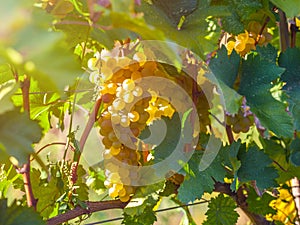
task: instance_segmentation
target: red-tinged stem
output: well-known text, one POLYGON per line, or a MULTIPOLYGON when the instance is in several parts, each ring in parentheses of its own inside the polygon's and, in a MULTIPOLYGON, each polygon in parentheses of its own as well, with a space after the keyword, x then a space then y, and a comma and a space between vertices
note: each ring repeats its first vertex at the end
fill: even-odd
MULTIPOLYGON (((36 209, 37 200, 34 197, 31 184, 30 175, 30 155, 26 164, 24 164, 22 168, 17 170, 17 171, 23 175, 23 179, 25 191, 27 202, 28 207, 34 207, 32 208, 36 209)), ((28 113, 28 116, 30 116, 30 106, 29 95, 30 81, 30 77, 26 75, 24 76, 24 80, 21 84, 21 86, 23 101, 23 105, 24 111, 28 113)))
MULTIPOLYGON (((37 151, 36 150, 36 154, 38 154, 45 149, 51 146, 56 145, 61 145, 66 146, 67 143, 63 142, 54 142, 47 144, 42 147, 37 151)), ((75 148, 74 147, 70 145, 72 151, 73 150, 74 152, 75 148)), ((32 161, 35 159, 33 158, 30 160, 32 161)))
POLYGON ((255 45, 257 45, 265 28, 267 24, 270 20, 270 17, 266 16, 268 17, 266 18, 264 23, 259 32, 258 37, 255 42, 255 45))
POLYGON ((111 200, 111 201, 91 202, 86 202, 87 208, 85 209, 79 206, 78 206, 72 210, 68 211, 65 213, 54 217, 47 220, 47 225, 57 225, 67 221, 78 217, 82 215, 86 215, 90 214, 94 212, 106 210, 111 209, 122 209, 129 203, 125 202, 125 203, 118 200, 111 200))
POLYGON ((29 116, 30 114, 30 106, 29 95, 30 81, 30 77, 26 75, 24 75, 24 80, 21 84, 22 95, 23 99, 23 105, 24 111, 28 113, 29 116))
MULTIPOLYGON (((73 173, 75 175, 77 171, 78 166, 80 159, 80 157, 83 151, 84 147, 85 144, 92 128, 97 119, 98 112, 100 108, 102 102, 102 98, 99 98, 96 102, 94 106, 93 110, 89 116, 89 118, 84 130, 80 139, 79 143, 80 151, 81 151, 77 161, 76 162, 74 166, 73 173)), ((73 176, 72 179, 73 184, 76 183, 77 177, 78 176, 73 176)))
POLYGON ((289 41, 289 35, 287 19, 285 14, 282 10, 278 9, 278 13, 280 18, 279 27, 280 37, 280 41, 281 51, 284 51, 290 46, 289 41))
POLYGON ((34 207, 32 208, 36 209, 37 200, 34 197, 31 184, 30 175, 30 162, 28 158, 28 162, 25 164, 23 166, 20 170, 18 170, 23 176, 23 180, 24 186, 27 202, 28 207, 34 207))
POLYGON ((291 48, 295 48, 296 46, 296 34, 298 29, 296 25, 296 19, 294 18, 293 24, 292 22, 290 26, 291 34, 291 48))
POLYGON ((230 144, 232 144, 234 141, 234 139, 231 127, 230 125, 226 125, 226 133, 230 144))

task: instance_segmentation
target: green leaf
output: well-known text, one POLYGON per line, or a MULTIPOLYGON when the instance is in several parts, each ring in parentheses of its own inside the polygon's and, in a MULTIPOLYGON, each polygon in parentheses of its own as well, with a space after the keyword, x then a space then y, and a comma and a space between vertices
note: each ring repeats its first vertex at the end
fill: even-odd
MULTIPOLYGON (((189 49, 198 55, 204 57, 204 52, 211 52, 215 47, 209 40, 206 36, 210 34, 207 29, 207 23, 205 19, 209 16, 210 8, 207 4, 199 4, 196 10, 191 14, 186 17, 185 21, 182 26, 181 29, 177 29, 177 24, 174 24, 166 14, 159 8, 153 5, 149 4, 145 1, 142 1, 142 5, 136 8, 138 11, 144 13, 144 18, 147 24, 155 27, 158 31, 162 31, 167 39, 175 42, 180 45, 189 49)), ((161 34, 157 37, 153 39, 161 40, 161 34)))
POLYGON ((199 165, 202 158, 204 154, 203 151, 195 151, 192 157, 188 163, 183 169, 181 173, 185 174, 185 178, 183 183, 180 186, 178 190, 178 198, 181 202, 186 203, 193 201, 197 199, 201 199, 204 192, 212 192, 214 188, 214 180, 219 181, 223 181, 225 176, 226 172, 222 164, 224 159, 223 154, 222 148, 216 157, 210 165, 203 171, 199 172, 199 165))
POLYGON ((90 185, 93 190, 105 189, 105 185, 104 184, 105 178, 104 171, 102 169, 98 168, 94 168, 90 167, 89 170, 89 175, 86 182, 89 187, 90 185))
POLYGON ((0 224, 7 225, 17 225, 21 224, 24 225, 32 225, 32 224, 36 225, 40 225, 47 224, 42 219, 34 210, 31 206, 31 208, 19 206, 15 203, 8 207, 7 204, 7 200, 5 199, 1 199, 0 202, 0 224))
POLYGON ((49 218, 49 216, 53 211, 55 207, 55 203, 58 198, 60 194, 60 191, 58 185, 58 180, 55 175, 51 174, 52 175, 49 181, 50 182, 42 182, 41 176, 41 172, 40 171, 36 169, 32 169, 31 174, 30 172, 31 177, 31 181, 33 192, 34 195, 37 200, 38 198, 37 205, 37 212, 39 212, 41 216, 45 218, 49 218))
POLYGON ((300 49, 298 48, 290 48, 283 52, 281 53, 279 57, 278 62, 280 66, 285 68, 286 69, 282 76, 281 75, 282 80, 286 83, 284 87, 283 88, 289 97, 288 101, 289 103, 289 111, 291 112, 294 119, 294 123, 295 129, 300 130, 300 91, 299 87, 300 83, 300 68, 299 64, 300 56, 300 49))
MULTIPOLYGON (((156 121, 160 123, 161 123, 165 122, 167 130, 163 140, 154 150, 154 154, 155 162, 167 161, 165 159, 172 155, 172 153, 179 147, 178 145, 183 143, 179 143, 180 138, 181 134, 181 123, 180 118, 178 113, 174 113, 173 117, 171 119, 167 117, 162 117, 161 121, 156 121)), ((156 133, 151 132, 151 136, 160 137, 164 134, 157 133, 158 131, 156 128, 156 133)), ((171 165, 165 165, 165 167, 170 169, 175 168, 171 165)), ((178 162, 173 161, 169 163, 173 163, 178 165, 178 162)), ((178 157, 179 160, 182 157, 178 157)))
MULTIPOLYGON (((0 84, 4 83, 10 80, 14 77, 13 74, 12 69, 11 69, 9 64, 0 64, 0 84)), ((2 50, 3 49, 0 49, 0 53, 2 50)), ((1 61, 1 57, 0 55, 0 59, 1 61)))
POLYGON ((193 12, 197 7, 198 1, 196 0, 186 0, 188 1, 174 0, 170 1, 164 0, 166 1, 160 0, 154 0, 153 2, 153 6, 154 5, 165 13, 170 20, 171 23, 175 26, 177 26, 182 16, 187 16, 193 12))
MULTIPOLYGON (((0 85, 0 103, 1 107, 0 110, 0 114, 4 113, 10 110, 13 110, 14 106, 11 100, 11 96, 15 93, 18 88, 19 85, 17 84, 15 80, 10 80, 6 82, 1 84, 0 85)), ((0 75, 1 77, 1 73, 0 75)))
POLYGON ((58 32, 49 31, 53 18, 45 12, 35 9, 31 9, 27 16, 31 22, 23 26, 19 29, 15 31, 10 39, 12 41, 8 46, 6 54, 9 62, 14 62, 12 63, 20 72, 29 74, 37 80, 39 81, 41 87, 45 90, 55 91, 59 90, 61 91, 73 80, 78 76, 82 74, 82 71, 79 62, 76 61, 74 55, 70 50, 68 44, 64 40, 63 34, 58 32), (19 56, 17 61, 15 55, 19 56))
POLYGON ((287 149, 286 149, 280 144, 279 144, 277 139, 271 139, 269 140, 260 138, 261 143, 263 144, 264 150, 275 163, 274 164, 275 168, 279 171, 278 172, 279 177, 275 180, 280 184, 284 183, 287 181, 293 178, 294 177, 300 177, 300 172, 299 167, 297 167, 288 162, 288 154, 287 149))
POLYGON ((259 44, 256 48, 256 50, 261 58, 262 59, 269 61, 271 63, 275 64, 277 59, 277 53, 278 51, 273 45, 269 44, 266 46, 259 46, 259 44))
POLYGON ((258 118, 263 126, 275 133, 276 135, 286 137, 292 137, 293 133, 293 129, 292 118, 286 113, 285 108, 286 110, 285 104, 274 99, 271 94, 270 90, 272 86, 271 82, 277 79, 284 71, 284 69, 279 67, 274 63, 272 63, 252 54, 248 56, 247 60, 244 60, 242 64, 240 85, 238 90, 239 94, 246 96, 247 104, 251 107, 251 111, 255 113, 258 118))
POLYGON ((265 192, 264 192, 262 196, 258 196, 254 189, 249 187, 249 190, 247 194, 247 200, 249 212, 250 211, 254 213, 258 213, 264 216, 268 214, 275 214, 276 212, 274 209, 269 206, 269 203, 276 198, 274 197, 269 194, 265 192))
POLYGON ((241 149, 238 156, 241 162, 241 166, 238 171, 237 174, 241 182, 245 182, 255 180, 258 188, 263 189, 277 186, 275 180, 279 176, 275 168, 270 167, 272 160, 262 151, 256 146, 251 146, 253 147, 249 147, 248 151, 241 149))
POLYGON ((229 197, 225 197, 222 193, 215 198, 214 197, 208 205, 208 211, 206 212, 207 218, 207 220, 202 224, 205 225, 231 225, 236 223, 239 216, 237 212, 235 211, 236 205, 233 199, 229 197))
POLYGON ((154 39, 159 40, 163 40, 164 36, 163 32, 159 30, 155 29, 154 29, 146 24, 144 20, 129 16, 128 14, 124 13, 111 12, 111 17, 112 23, 115 28, 124 28, 141 35, 144 39, 152 40, 154 39))
POLYGON ((299 7, 295 7, 300 5, 300 0, 291 0, 287 1, 283 0, 271 0, 271 2, 286 13, 287 17, 291 18, 300 14, 300 10, 299 7))
POLYGON ((72 16, 67 16, 55 25, 55 27, 59 30, 63 31, 66 35, 66 40, 68 44, 69 47, 75 47, 76 45, 81 43, 87 41, 87 36, 88 38, 90 30, 92 29, 89 24, 88 21, 83 18, 79 18, 72 16))
POLYGON ((290 156, 290 160, 293 165, 297 167, 298 166, 300 166, 300 147, 299 149, 300 143, 300 138, 297 137, 297 138, 292 141, 290 145, 291 154, 290 156))
POLYGON ((233 11, 231 16, 227 16, 223 18, 222 22, 222 26, 224 30, 225 30, 229 33, 236 35, 240 33, 244 32, 244 25, 240 20, 239 16, 238 15, 235 11, 233 11))
POLYGON ((261 1, 257 0, 228 0, 227 3, 228 9, 231 13, 231 15, 222 18, 222 26, 224 30, 235 35, 244 32, 245 28, 250 17, 260 9, 262 8, 262 6, 261 1))
POLYGON ((10 111, 0 115, 0 125, 1 123, 0 132, 0 142, 3 146, 0 145, 1 156, 0 160, 5 160, 9 156, 14 156, 18 161, 20 166, 28 161, 28 156, 34 152, 32 144, 38 142, 42 136, 42 131, 37 122, 29 119, 27 113, 20 113, 16 108, 14 111, 10 111))
POLYGON ((238 54, 234 51, 230 56, 227 55, 227 51, 224 46, 217 52, 217 56, 211 59, 209 67, 215 77, 215 78, 208 73, 207 77, 220 88, 220 91, 224 98, 226 110, 232 114, 236 114, 241 104, 242 96, 237 93, 233 88, 234 83, 237 77, 240 62, 240 58, 238 54))
POLYGON ((239 66, 241 59, 239 55, 234 51, 232 53, 229 57, 227 54, 227 50, 225 46, 221 46, 223 47, 221 49, 217 51, 217 53, 216 57, 212 58, 209 65, 210 70, 211 70, 217 79, 222 81, 228 86, 232 88, 238 74, 239 66))
POLYGON ((237 173, 239 169, 241 166, 241 162, 238 158, 238 154, 241 148, 245 148, 245 145, 241 145, 241 143, 239 140, 238 142, 234 142, 231 144, 224 147, 223 146, 223 150, 226 154, 224 156, 224 165, 232 169, 233 173, 234 179, 231 185, 231 189, 233 190, 237 190, 238 188, 238 177, 237 173))
POLYGON ((141 199, 140 201, 136 201, 134 206, 132 206, 130 202, 124 210, 124 218, 122 222, 122 224, 129 225, 151 225, 157 220, 156 217, 155 213, 153 210, 154 206, 156 205, 159 200, 159 199, 158 195, 150 195, 145 199, 141 199))
POLYGON ((75 56, 68 50, 68 46, 64 42, 58 41, 60 42, 55 42, 48 46, 50 47, 44 51, 40 54, 36 55, 31 59, 34 63, 35 69, 32 74, 32 75, 39 83, 41 87, 45 90, 49 90, 50 85, 53 85, 52 91, 57 89, 61 91, 68 85, 76 80, 78 76, 82 75, 83 71, 81 70, 79 62, 75 61, 75 56), (48 62, 51 61, 51 63, 48 62))

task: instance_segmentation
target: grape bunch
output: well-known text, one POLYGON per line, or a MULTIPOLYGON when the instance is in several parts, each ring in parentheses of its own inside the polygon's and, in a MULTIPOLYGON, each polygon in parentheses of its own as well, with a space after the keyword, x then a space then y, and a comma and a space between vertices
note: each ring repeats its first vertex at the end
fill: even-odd
MULTIPOLYGON (((143 61, 139 62, 125 57, 121 58, 115 58, 111 57, 105 60, 96 57, 89 60, 88 66, 91 71, 90 79, 100 87, 99 90, 104 106, 104 110, 98 122, 100 127, 100 133, 103 138, 102 142, 106 149, 103 153, 105 174, 106 178, 105 185, 108 188, 109 194, 112 198, 118 197, 122 202, 127 202, 138 184, 140 176, 138 167, 141 165, 141 156, 138 150, 138 143, 137 138, 145 127, 155 119, 165 116, 171 117, 175 111, 167 98, 161 98, 154 90, 148 90, 144 91, 145 88, 139 85, 140 79, 150 76, 163 77, 168 76, 157 68, 157 63, 153 61, 143 61)), ((144 57, 140 54, 138 54, 133 57, 138 58, 144 57)))
POLYGON ((237 114, 232 115, 228 113, 226 113, 226 124, 232 127, 232 131, 235 133, 239 133, 241 132, 245 133, 249 131, 249 128, 253 125, 254 121, 252 112, 249 109, 249 107, 241 107, 238 112, 237 114))
MULTIPOLYGON (((125 55, 122 49, 131 52, 126 48, 119 47, 110 52, 104 51, 100 53, 96 53, 94 57, 88 60, 88 67, 90 71, 90 81, 96 84, 97 90, 102 100, 102 108, 101 115, 98 122, 100 128, 99 132, 102 137, 102 142, 105 148, 103 155, 104 160, 103 164, 106 181, 104 183, 108 190, 110 198, 119 198, 122 202, 127 202, 134 193, 137 185, 139 187, 145 178, 142 174, 141 169, 143 165, 153 163, 149 153, 156 146, 146 145, 139 139, 141 132, 155 120, 165 117, 172 118, 175 111, 182 114, 187 111, 192 103, 199 103, 196 107, 199 112, 199 120, 203 122, 203 131, 206 132, 206 125, 210 124, 209 117, 209 104, 202 90, 197 89, 196 94, 197 102, 193 97, 197 82, 186 74, 175 69, 169 71, 163 63, 154 61, 147 57, 145 52, 131 51, 134 53, 130 57, 125 55), (181 73, 179 77, 177 73, 181 73)), ((183 178, 180 176, 181 183, 183 178)))

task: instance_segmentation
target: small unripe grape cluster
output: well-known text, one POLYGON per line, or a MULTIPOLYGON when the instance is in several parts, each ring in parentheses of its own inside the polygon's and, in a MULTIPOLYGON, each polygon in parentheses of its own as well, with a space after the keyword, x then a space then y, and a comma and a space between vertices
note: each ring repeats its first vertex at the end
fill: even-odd
POLYGON ((265 45, 271 41, 272 37, 272 35, 268 32, 267 27, 263 27, 265 28, 262 30, 263 26, 262 24, 256 21, 251 21, 248 25, 248 29, 250 36, 251 36, 256 40, 257 44, 261 45, 265 45))
POLYGON ((232 130, 234 133, 238 133, 242 132, 244 133, 248 132, 250 127, 253 125, 254 121, 252 113, 249 111, 243 111, 243 109, 240 109, 237 114, 234 115, 226 114, 226 124, 230 126, 232 126, 232 130))

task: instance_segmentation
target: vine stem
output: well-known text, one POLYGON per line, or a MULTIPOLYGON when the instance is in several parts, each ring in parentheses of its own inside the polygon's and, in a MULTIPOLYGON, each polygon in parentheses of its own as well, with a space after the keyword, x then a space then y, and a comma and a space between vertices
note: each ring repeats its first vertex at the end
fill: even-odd
POLYGON ((77 180, 77 176, 76 176, 79 163, 82 152, 83 152, 84 146, 86 142, 92 128, 97 119, 97 115, 100 108, 102 102, 102 98, 99 98, 96 102, 92 111, 89 116, 87 123, 80 139, 79 143, 80 153, 76 162, 75 163, 74 168, 72 172, 72 179, 73 184, 75 184, 77 180))
POLYGON ((265 28, 267 24, 270 20, 270 18, 271 17, 267 16, 264 23, 259 32, 258 37, 255 41, 255 45, 257 45, 265 28))
POLYGON ((112 201, 107 201, 93 202, 89 201, 85 202, 87 206, 85 209, 80 206, 75 207, 73 210, 68 211, 65 213, 54 217, 47 220, 47 225, 57 225, 62 223, 80 216, 86 214, 90 214, 94 212, 106 210, 111 209, 122 209, 129 203, 125 202, 126 203, 119 201, 121 200, 110 200, 112 201))
MULTIPOLYGON (((61 145, 66 146, 67 143, 63 142, 54 142, 47 144, 42 147, 37 151, 36 150, 36 154, 38 154, 45 149, 51 146, 56 145, 61 145)), ((70 145, 71 148, 74 152, 75 148, 74 147, 70 145)), ((31 161, 35 160, 33 159, 35 158, 31 159, 31 161)))
POLYGON ((228 139, 228 140, 231 145, 234 141, 234 139, 231 127, 230 125, 226 125, 225 129, 226 127, 226 132, 228 139))
POLYGON ((237 191, 238 192, 233 192, 230 187, 230 184, 226 183, 219 182, 215 182, 215 186, 214 191, 228 195, 233 198, 240 209, 246 214, 253 224, 258 225, 272 225, 274 224, 270 221, 267 221, 264 217, 258 214, 249 211, 247 202, 246 201, 247 197, 244 194, 245 187, 241 186, 237 191))
POLYGON ((288 25, 286 15, 282 10, 278 9, 278 12, 280 19, 279 25, 280 41, 281 50, 282 52, 286 50, 289 46, 289 38, 288 25))
MULTIPOLYGON (((29 155, 27 163, 26 163, 21 167, 23 168, 18 168, 17 171, 18 173, 22 174, 26 198, 28 207, 34 207, 32 208, 36 209, 37 200, 34 197, 31 184, 30 175, 30 157, 29 155)), ((23 105, 24 111, 28 113, 28 116, 30 116, 30 103, 29 96, 30 80, 30 76, 26 75, 24 75, 24 80, 21 84, 22 95, 23 99, 23 105)))

